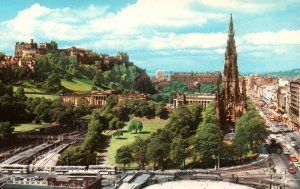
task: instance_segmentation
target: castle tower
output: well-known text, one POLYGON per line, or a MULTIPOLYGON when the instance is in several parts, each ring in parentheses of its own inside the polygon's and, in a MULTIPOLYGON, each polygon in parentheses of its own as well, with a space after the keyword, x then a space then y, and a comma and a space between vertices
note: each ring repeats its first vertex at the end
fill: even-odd
MULTIPOLYGON (((235 43, 234 35, 235 35, 232 17, 231 14, 229 26, 227 43, 225 55, 225 60, 222 81, 223 79, 223 83, 222 90, 218 97, 217 102, 217 112, 219 116, 221 129, 227 132, 234 131, 234 126, 237 118, 241 116, 245 111, 246 105, 246 94, 244 94, 244 86, 243 89, 243 93, 241 93, 239 85, 239 75, 237 61, 237 53, 235 43)), ((245 82, 242 83, 245 85, 245 82)))

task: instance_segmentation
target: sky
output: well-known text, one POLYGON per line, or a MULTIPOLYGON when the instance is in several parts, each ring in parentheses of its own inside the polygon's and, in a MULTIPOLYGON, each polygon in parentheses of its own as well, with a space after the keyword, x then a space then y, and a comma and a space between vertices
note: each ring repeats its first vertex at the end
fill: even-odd
POLYGON ((95 52, 115 55, 119 52, 127 52, 131 60, 140 67, 146 69, 148 73, 152 73, 156 70, 173 71, 191 71, 195 72, 222 71, 224 63, 224 54, 226 45, 229 20, 232 12, 238 56, 239 73, 283 71, 300 67, 300 0, 294 0, 170 0, 52 0, 11 0, 7 1, 1 0, 0 31, 0 51, 13 56, 14 46, 17 41, 29 42, 32 37, 36 42, 49 42, 54 39, 58 44, 59 48, 65 48, 73 46, 88 48, 95 52))

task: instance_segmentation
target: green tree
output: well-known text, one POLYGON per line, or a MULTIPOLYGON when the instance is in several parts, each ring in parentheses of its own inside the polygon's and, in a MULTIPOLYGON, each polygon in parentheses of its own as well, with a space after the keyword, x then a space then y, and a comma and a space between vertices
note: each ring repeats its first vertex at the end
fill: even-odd
POLYGON ((169 112, 167 108, 166 109, 166 104, 162 102, 161 102, 157 104, 155 108, 155 115, 162 119, 168 119, 169 117, 169 112))
POLYGON ((261 143, 267 136, 266 126, 264 121, 256 111, 252 110, 248 110, 245 114, 238 119, 235 126, 236 126, 236 135, 234 140, 234 144, 240 149, 240 153, 241 155, 247 153, 247 146, 249 151, 250 150, 257 151, 257 148, 261 143))
POLYGON ((52 74, 44 81, 43 86, 44 89, 49 92, 56 92, 63 88, 62 87, 59 75, 55 73, 52 74))
POLYGON ((171 144, 170 151, 170 158, 175 164, 180 165, 182 163, 183 163, 185 167, 185 160, 188 156, 189 155, 188 150, 188 145, 187 141, 182 138, 181 136, 177 136, 177 137, 173 139, 171 144))
POLYGON ((99 86, 103 85, 105 83, 105 79, 103 75, 103 72, 101 71, 97 71, 95 75, 94 74, 93 83, 94 85, 99 86))
POLYGON ((86 165, 95 164, 95 159, 92 152, 91 154, 90 152, 83 150, 85 149, 81 147, 83 146, 70 146, 65 150, 59 158, 58 163, 58 165, 69 165, 67 166, 73 165, 77 166, 78 165, 86 165))
POLYGON ((119 137, 123 135, 123 131, 119 130, 115 131, 113 134, 113 136, 117 136, 118 140, 119 138, 119 137))
POLYGON ((14 95, 18 100, 22 101, 26 101, 27 97, 25 95, 25 91, 23 87, 18 87, 14 95))
POLYGON ((109 122, 109 128, 110 130, 114 130, 117 129, 117 126, 116 126, 119 121, 119 118, 116 117, 114 118, 110 121, 109 122))
POLYGON ((132 150, 129 146, 123 146, 118 149, 117 149, 115 158, 116 162, 116 163, 123 164, 124 168, 125 168, 126 165, 131 163, 132 161, 133 163, 132 150))
POLYGON ((210 123, 201 123, 197 131, 195 148, 196 152, 200 155, 202 163, 205 165, 211 165, 214 161, 219 153, 220 148, 222 143, 222 136, 220 132, 219 128, 216 124, 210 123))
POLYGON ((77 106, 76 107, 75 106, 73 110, 75 114, 76 119, 77 118, 81 118, 81 117, 91 113, 92 111, 91 107, 90 107, 89 103, 86 98, 81 97, 77 102, 77 106))
POLYGON ((134 130, 135 130, 136 135, 137 133, 137 131, 142 131, 143 127, 143 125, 141 121, 136 119, 132 119, 134 120, 131 120, 130 125, 129 123, 128 129, 130 132, 134 130))
POLYGON ((1 140, 5 140, 7 139, 11 136, 14 129, 11 125, 10 122, 6 121, 8 122, 0 122, 0 142, 1 140))
POLYGON ((147 157, 147 146, 149 142, 150 141, 146 139, 146 140, 139 137, 137 137, 137 138, 133 144, 131 145, 132 149, 132 154, 134 161, 138 164, 139 168, 140 168, 144 169, 147 162, 148 162, 147 157))
POLYGON ((189 137, 195 130, 191 129, 193 128, 193 117, 188 107, 186 106, 181 106, 175 110, 170 116, 170 119, 166 126, 166 128, 170 134, 174 137, 179 135, 185 138, 189 137))
POLYGON ((161 167, 163 167, 164 163, 166 160, 170 151, 170 142, 171 144, 169 137, 168 132, 164 130, 158 130, 157 132, 151 135, 151 139, 147 146, 147 157, 149 161, 153 163, 153 168, 157 167, 156 166, 156 164, 161 167))

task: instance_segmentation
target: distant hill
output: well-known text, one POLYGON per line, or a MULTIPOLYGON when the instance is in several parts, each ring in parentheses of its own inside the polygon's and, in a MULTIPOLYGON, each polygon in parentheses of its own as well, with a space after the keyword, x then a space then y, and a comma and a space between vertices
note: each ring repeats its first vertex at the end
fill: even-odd
POLYGON ((300 75, 300 68, 296 69, 292 69, 294 70, 285 71, 273 72, 268 73, 269 75, 281 77, 290 77, 294 78, 300 75))

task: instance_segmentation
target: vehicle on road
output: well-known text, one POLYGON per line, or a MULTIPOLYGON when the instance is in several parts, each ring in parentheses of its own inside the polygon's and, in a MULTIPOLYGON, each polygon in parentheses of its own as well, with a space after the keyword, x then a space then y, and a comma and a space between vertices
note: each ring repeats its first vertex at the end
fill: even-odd
POLYGON ((296 145, 297 145, 295 141, 292 141, 291 144, 292 147, 296 147, 296 145))
POLYGON ((288 170, 289 173, 294 174, 296 173, 296 169, 292 167, 291 166, 288 170))
POLYGON ((115 166, 111 166, 99 165, 89 165, 88 170, 91 171, 97 171, 99 174, 104 175, 112 175, 116 174, 116 170, 117 171, 115 166))
POLYGON ((293 137, 290 137, 291 142, 292 141, 296 141, 297 140, 293 137))
POLYGON ((56 166, 54 167, 55 173, 59 175, 59 174, 63 174, 63 175, 68 173, 69 171, 80 170, 86 170, 86 166, 56 166))
POLYGON ((28 165, 14 164, 1 164, 0 167, 0 172, 10 174, 25 174, 29 173, 29 167, 28 165))
POLYGON ((289 155, 290 153, 290 152, 286 147, 285 149, 284 147, 283 152, 285 155, 289 155))
POLYGON ((290 155, 289 158, 290 161, 293 162, 297 162, 298 160, 296 156, 294 155, 290 155))
POLYGON ((15 179, 15 181, 23 181, 24 179, 24 177, 20 176, 16 176, 15 179))

